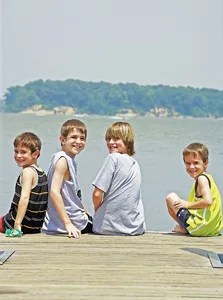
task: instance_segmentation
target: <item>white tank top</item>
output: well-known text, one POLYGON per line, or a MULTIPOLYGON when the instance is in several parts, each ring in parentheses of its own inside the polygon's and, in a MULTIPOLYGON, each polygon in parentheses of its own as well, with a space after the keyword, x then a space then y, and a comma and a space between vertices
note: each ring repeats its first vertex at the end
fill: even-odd
POLYGON ((80 231, 84 229, 88 222, 88 218, 85 212, 81 197, 81 192, 77 178, 77 165, 74 159, 68 155, 63 151, 54 154, 52 157, 48 173, 47 175, 48 179, 49 190, 48 205, 46 214, 42 230, 44 231, 51 232, 65 233, 67 232, 62 221, 59 216, 56 210, 50 197, 50 191, 52 179, 54 173, 55 167, 56 162, 62 157, 66 158, 71 178, 71 180, 63 182, 62 186, 61 193, 66 211, 71 221, 80 231))

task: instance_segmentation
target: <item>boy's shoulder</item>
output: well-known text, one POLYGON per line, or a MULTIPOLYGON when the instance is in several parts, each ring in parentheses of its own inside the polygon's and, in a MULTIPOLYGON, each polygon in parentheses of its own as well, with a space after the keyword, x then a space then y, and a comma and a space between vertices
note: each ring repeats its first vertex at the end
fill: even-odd
POLYGON ((59 159, 61 161, 62 161, 61 158, 64 158, 64 163, 68 164, 69 166, 74 165, 76 166, 76 162, 75 159, 70 156, 64 151, 60 151, 55 153, 54 153, 51 159, 51 165, 52 165, 56 166, 54 165, 58 164, 59 159))
POLYGON ((72 159, 65 151, 61 150, 62 151, 59 151, 53 154, 52 157, 54 159, 61 158, 59 157, 64 157, 68 159, 72 159))
POLYGON ((38 174, 36 169, 33 165, 29 165, 31 166, 28 166, 22 169, 22 170, 18 178, 18 179, 20 183, 20 184, 24 184, 24 182, 36 181, 38 178, 38 174))
POLYGON ((134 163, 136 162, 135 158, 132 158, 134 157, 127 155, 129 154, 114 153, 110 153, 109 155, 108 153, 107 159, 111 159, 117 162, 124 163, 134 163))
POLYGON ((212 175, 209 173, 203 172, 205 173, 201 173, 197 178, 197 180, 201 178, 205 178, 209 181, 212 180, 210 181, 214 180, 212 175))
POLYGON ((205 179, 208 184, 210 188, 214 186, 218 187, 217 186, 217 185, 213 177, 210 173, 201 173, 197 178, 195 182, 195 188, 197 188, 197 186, 203 182, 204 183, 205 183, 205 179))
POLYGON ((36 171, 43 172, 42 168, 36 165, 32 164, 28 166, 27 166, 22 169, 21 174, 27 173, 31 172, 30 173, 36 172, 34 173, 38 172, 36 171))
POLYGON ((207 173, 203 173, 199 174, 195 180, 195 185, 197 185, 200 183, 198 182, 203 182, 203 180, 207 180, 209 182, 213 179, 211 175, 207 173))

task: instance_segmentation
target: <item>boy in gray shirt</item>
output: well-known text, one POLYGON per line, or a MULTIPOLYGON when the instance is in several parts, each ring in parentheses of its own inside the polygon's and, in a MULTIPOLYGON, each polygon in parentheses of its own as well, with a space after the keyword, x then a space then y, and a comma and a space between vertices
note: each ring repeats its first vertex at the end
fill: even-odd
POLYGON ((110 154, 106 157, 104 163, 94 181, 93 184, 95 188, 93 192, 93 201, 95 212, 93 220, 93 232, 98 234, 111 235, 139 235, 145 232, 144 210, 141 198, 141 174, 139 166, 136 160, 132 157, 135 153, 134 148, 134 135, 133 130, 130 124, 126 122, 116 122, 107 129, 105 136, 106 143, 110 154))
POLYGON ((78 183, 77 174, 77 165, 74 157, 81 152, 85 147, 87 135, 87 130, 84 123, 76 119, 72 119, 67 121, 62 125, 61 130, 60 143, 61 141, 61 150, 53 155, 50 165, 48 173, 49 194, 48 205, 46 214, 42 230, 46 233, 64 233, 71 237, 79 238, 82 233, 87 233, 92 232, 92 217, 88 214, 83 205, 81 197, 81 191, 78 183))

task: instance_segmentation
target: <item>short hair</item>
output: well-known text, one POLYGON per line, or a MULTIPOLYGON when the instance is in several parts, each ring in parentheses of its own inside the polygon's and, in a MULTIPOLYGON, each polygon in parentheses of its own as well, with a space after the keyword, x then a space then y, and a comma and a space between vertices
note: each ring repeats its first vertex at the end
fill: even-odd
POLYGON ((68 120, 62 125, 61 130, 61 136, 65 137, 66 138, 71 131, 75 128, 81 132, 81 133, 85 135, 85 138, 87 138, 87 129, 85 124, 79 120, 77 119, 72 119, 68 120))
POLYGON ((134 143, 134 132, 132 127, 129 123, 125 122, 114 122, 106 131, 105 136, 105 140, 107 141, 113 138, 114 139, 121 139, 126 147, 127 147, 127 154, 131 156, 135 154, 134 143))
POLYGON ((14 147, 18 147, 20 145, 26 147, 31 150, 31 153, 33 153, 37 150, 39 150, 40 152, 42 144, 40 139, 37 135, 32 132, 25 132, 23 133, 22 133, 15 138, 13 143, 14 147))
POLYGON ((199 154, 203 162, 207 162, 208 160, 209 153, 208 149, 204 144, 195 142, 190 144, 183 150, 183 158, 184 160, 186 155, 193 154, 195 156, 199 154))

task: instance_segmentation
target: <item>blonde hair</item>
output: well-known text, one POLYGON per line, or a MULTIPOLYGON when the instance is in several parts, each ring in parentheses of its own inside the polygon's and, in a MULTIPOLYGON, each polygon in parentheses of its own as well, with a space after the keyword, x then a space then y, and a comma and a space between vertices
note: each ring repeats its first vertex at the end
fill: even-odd
POLYGON ((183 151, 183 158, 184 160, 186 155, 193 154, 194 156, 199 155, 204 163, 208 161, 209 152, 207 147, 203 144, 195 142, 188 145, 183 151))
POLYGON ((65 137, 65 139, 68 135, 70 131, 71 132, 74 128, 78 130, 83 134, 85 135, 85 138, 87 138, 87 129, 85 124, 79 120, 77 119, 70 119, 72 120, 68 120, 62 125, 61 130, 61 136, 65 137))
POLYGON ((111 139, 121 139, 126 147, 127 149, 127 154, 131 156, 135 154, 134 145, 134 132, 132 127, 129 123, 125 122, 114 122, 106 131, 105 136, 105 140, 107 141, 111 139))

